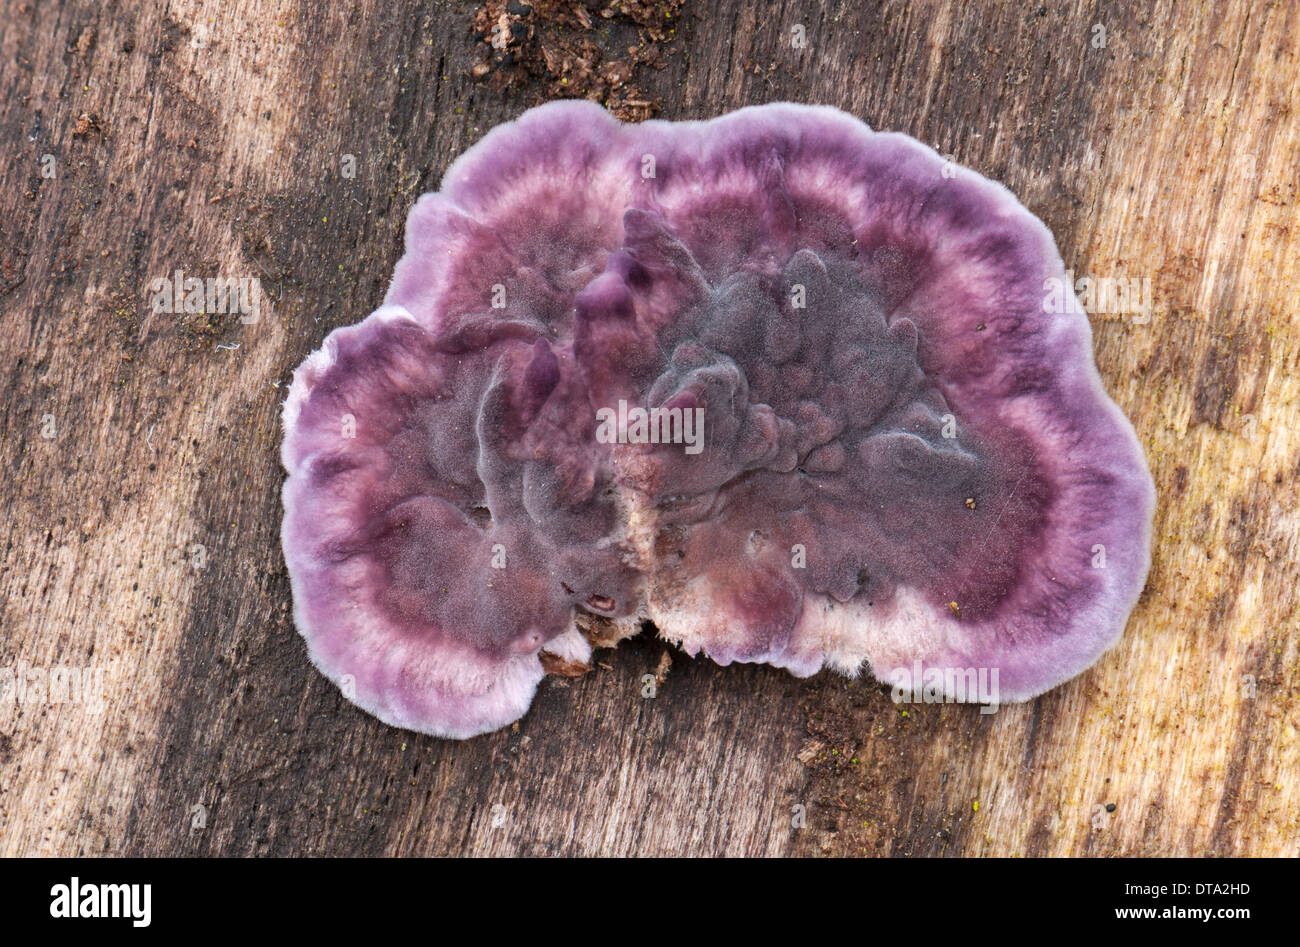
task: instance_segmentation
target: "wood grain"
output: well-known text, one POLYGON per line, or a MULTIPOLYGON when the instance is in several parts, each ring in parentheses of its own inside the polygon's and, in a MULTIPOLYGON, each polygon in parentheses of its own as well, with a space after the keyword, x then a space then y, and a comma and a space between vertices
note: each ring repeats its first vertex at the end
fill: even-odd
MULTIPOLYGON (((0 703, 0 854, 1300 854, 1300 605, 1297 601, 1300 455, 1297 170, 1300 165, 1300 12, 1293 3, 792 3, 688 2, 634 72, 635 92, 665 118, 709 117, 746 104, 783 100, 836 104, 878 127, 908 132, 1011 188, 1050 226, 1075 273, 1152 280, 1152 321, 1092 315, 1101 374, 1147 448, 1159 493, 1153 573, 1122 642, 1085 675, 1037 700, 984 717, 968 706, 895 705, 880 685, 825 675, 803 682, 770 668, 720 668, 678 654, 653 700, 640 691, 665 647, 644 637, 626 642, 581 680, 549 679, 517 728, 458 744, 392 730, 358 711, 310 667, 295 628, 279 541, 278 409, 290 370, 334 327, 356 321, 381 301, 411 204, 470 143, 553 92, 563 75, 505 77, 475 33, 475 3, 168 0, 163 4, 0 0, 0 335, 3 570, 0 574, 0 669, 88 669, 103 674, 104 706, 53 698, 0 703), (257 276, 270 303, 254 326, 232 316, 153 315, 149 281, 179 269, 196 276, 257 276), (342 175, 342 155, 356 156, 356 177, 342 175)), ((590 44, 614 63, 643 26, 592 4, 590 44)))

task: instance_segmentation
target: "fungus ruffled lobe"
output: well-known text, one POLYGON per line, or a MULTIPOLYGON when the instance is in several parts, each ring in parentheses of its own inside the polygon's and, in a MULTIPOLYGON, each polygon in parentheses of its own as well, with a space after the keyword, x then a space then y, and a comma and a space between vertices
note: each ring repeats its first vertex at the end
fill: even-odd
POLYGON ((788 105, 752 107, 709 122, 621 124, 588 102, 548 104, 494 130, 449 169, 440 192, 422 197, 408 219, 407 246, 383 306, 358 325, 334 331, 297 371, 284 412, 284 543, 298 622, 316 664, 362 707, 396 726, 458 738, 498 728, 523 715, 543 674, 541 652, 581 663, 591 654, 574 616, 594 613, 630 628, 648 617, 669 640, 721 663, 764 661, 806 676, 820 669, 997 668, 1002 701, 1029 698, 1081 672, 1117 639, 1146 579, 1154 488, 1133 430, 1100 386, 1085 315, 1043 312, 1044 280, 1065 275, 1050 232, 1001 186, 951 165, 906 135, 882 134, 831 108, 788 105), (703 445, 606 443, 598 435, 598 412, 620 404, 703 412, 703 445))

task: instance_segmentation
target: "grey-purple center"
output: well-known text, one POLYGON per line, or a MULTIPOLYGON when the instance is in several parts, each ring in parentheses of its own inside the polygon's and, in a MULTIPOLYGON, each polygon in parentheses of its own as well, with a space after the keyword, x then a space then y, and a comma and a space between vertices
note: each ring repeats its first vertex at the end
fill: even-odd
POLYGON ((782 267, 738 271, 711 281, 673 255, 685 251, 661 230, 637 239, 635 230, 628 244, 578 297, 570 320, 549 326, 490 312, 462 317, 460 330, 425 344, 436 395, 413 411, 409 402, 388 406, 403 422, 384 449, 393 472, 363 540, 384 570, 382 601, 412 627, 467 627, 469 640, 488 651, 528 650, 567 629, 574 609, 612 617, 636 613, 645 594, 668 603, 702 578, 729 604, 725 619, 750 626, 757 651, 792 631, 808 592, 887 610, 901 585, 976 618, 993 613, 1016 578, 1017 550, 1028 548, 1046 496, 1044 481, 1028 464, 1031 451, 1008 436, 997 444, 979 439, 923 368, 917 328, 908 318, 891 318, 854 263, 797 251, 782 267), (628 407, 700 416, 696 443, 600 442, 597 416, 628 407), (653 513, 650 560, 625 535, 627 496, 653 513), (1014 485, 999 479, 992 451, 1024 458, 1014 485))

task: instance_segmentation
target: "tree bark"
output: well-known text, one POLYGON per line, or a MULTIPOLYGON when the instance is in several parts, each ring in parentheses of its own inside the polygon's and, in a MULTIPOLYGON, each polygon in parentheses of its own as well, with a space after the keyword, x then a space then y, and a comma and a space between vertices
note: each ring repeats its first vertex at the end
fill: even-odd
POLYGON ((0 854, 1255 854, 1300 853, 1300 609, 1295 592, 1300 565, 1300 329, 1296 167, 1300 167, 1299 9, 1290 3, 855 3, 613 3, 614 15, 538 0, 529 16, 536 36, 506 62, 473 27, 500 21, 501 4, 301 0, 132 2, 0 0, 0 335, 3 570, 0 574, 0 667, 103 674, 106 703, 50 699, 0 705, 0 854), (972 706, 897 705, 877 682, 694 661, 678 653, 653 700, 640 690, 667 647, 644 637, 623 643, 582 679, 547 678, 529 714, 512 729, 457 743, 391 729, 353 707, 311 667, 294 626, 280 543, 279 411, 291 370, 335 327, 355 322, 379 304, 402 246, 405 214, 457 156, 493 126, 566 89, 598 96, 629 117, 707 118, 747 104, 787 100, 837 105, 878 128, 905 131, 1010 188, 1049 225, 1074 273, 1152 280, 1152 320, 1091 315, 1101 375, 1146 447, 1160 495, 1150 582, 1121 642, 1088 673, 1036 700, 984 717, 972 706), (234 315, 154 314, 150 283, 175 274, 258 277, 268 304, 254 325, 234 315))

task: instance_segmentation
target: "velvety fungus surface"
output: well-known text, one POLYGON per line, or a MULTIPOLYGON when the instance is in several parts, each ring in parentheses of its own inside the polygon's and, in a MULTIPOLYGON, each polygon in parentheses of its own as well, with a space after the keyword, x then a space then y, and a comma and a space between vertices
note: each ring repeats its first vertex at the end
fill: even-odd
POLYGON ((834 108, 780 104, 749 108, 706 122, 622 124, 589 102, 544 105, 487 134, 411 210, 406 247, 383 306, 358 324, 337 330, 297 369, 284 412, 284 550, 292 581, 296 621, 316 665, 362 708, 399 727, 458 738, 496 729, 523 715, 543 674, 542 653, 582 663, 591 653, 577 620, 602 620, 629 634, 647 619, 670 641, 720 662, 767 662, 807 676, 826 666, 896 682, 935 672, 953 689, 953 671, 996 670, 994 701, 1025 700, 1083 671, 1118 638, 1146 579, 1154 487, 1133 430, 1100 385, 1085 314, 1044 304, 1065 269, 1050 233, 1011 193, 903 135, 879 133, 834 108))

